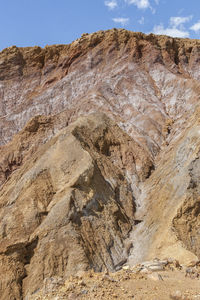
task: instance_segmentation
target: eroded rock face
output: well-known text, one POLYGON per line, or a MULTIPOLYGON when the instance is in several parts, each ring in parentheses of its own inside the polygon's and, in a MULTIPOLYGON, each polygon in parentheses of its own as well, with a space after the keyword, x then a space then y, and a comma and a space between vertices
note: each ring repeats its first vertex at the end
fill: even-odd
POLYGON ((49 120, 35 128, 33 119, 15 139, 22 140, 27 134, 27 147, 24 152, 18 149, 19 144, 11 142, 7 147, 11 149, 15 146, 16 157, 21 152, 21 165, 7 179, 3 185, 0 194, 1 203, 0 218, 0 234, 1 272, 6 271, 7 275, 1 284, 2 299, 10 299, 28 296, 42 286, 44 278, 55 276, 65 277, 78 271, 92 268, 98 272, 104 269, 115 270, 125 262, 129 253, 130 245, 127 239, 134 223, 135 204, 134 193, 131 187, 131 183, 126 174, 129 170, 129 178, 134 175, 137 182, 144 179, 153 163, 146 158, 145 151, 117 126, 103 114, 94 114, 85 118, 81 118, 59 133, 33 153, 31 141, 38 145, 44 137, 44 133, 49 120), (135 170, 137 165, 141 165, 143 172, 135 170), (43 125, 45 130, 40 130, 43 125))
POLYGON ((199 203, 199 159, 200 141, 199 137, 200 131, 200 126, 199 121, 200 111, 198 107, 193 115, 187 121, 187 128, 181 131, 178 137, 172 139, 170 144, 158 155, 156 167, 150 178, 147 179, 143 185, 142 192, 138 201, 142 204, 141 208, 137 210, 136 217, 143 220, 132 233, 131 241, 136 242, 137 247, 134 248, 129 258, 130 264, 157 256, 161 258, 170 257, 175 257, 182 263, 199 260, 199 222, 200 218, 199 203))
POLYGON ((187 248, 189 250, 196 254, 199 258, 200 256, 200 199, 199 179, 200 169, 200 165, 199 152, 195 159, 191 163, 188 171, 190 177, 190 181, 188 187, 187 195, 186 199, 178 211, 177 216, 174 218, 173 223, 177 233, 179 239, 183 241, 187 248))
POLYGON ((29 119, 39 114, 46 115, 53 115, 63 111, 64 116, 56 126, 56 130, 64 127, 81 115, 90 113, 99 110, 104 112, 116 121, 124 130, 147 150, 152 158, 159 152, 162 143, 167 135, 162 131, 169 119, 176 122, 186 111, 190 113, 199 99, 199 54, 200 45, 198 40, 177 39, 161 36, 148 35, 115 29, 83 36, 76 41, 69 45, 62 45, 48 46, 43 49, 36 47, 21 48, 13 47, 3 50, 0 55, 0 144, 6 144, 16 132, 23 128, 29 119))
POLYGON ((196 40, 174 39, 162 36, 147 35, 120 30, 112 30, 86 35, 69 45, 27 48, 11 47, 0 52, 0 236, 0 273, 7 275, 0 279, 0 291, 1 299, 26 299, 43 286, 45 278, 66 278, 72 274, 92 268, 96 271, 107 270, 117 270, 126 261, 130 265, 147 260, 170 257, 186 263, 200 258, 199 229, 199 166, 200 152, 199 67, 200 43, 196 40))

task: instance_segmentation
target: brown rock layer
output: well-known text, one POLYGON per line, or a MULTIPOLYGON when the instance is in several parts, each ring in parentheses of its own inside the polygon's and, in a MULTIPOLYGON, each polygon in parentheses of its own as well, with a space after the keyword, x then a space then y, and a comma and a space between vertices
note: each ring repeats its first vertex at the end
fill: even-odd
POLYGON ((39 114, 50 115, 65 111, 65 116, 55 129, 61 129, 81 115, 99 110, 106 113, 117 121, 119 125, 148 150, 150 155, 154 157, 158 152, 165 137, 162 132, 165 122, 169 119, 175 121, 181 117, 185 111, 190 112, 199 99, 199 70, 200 44, 198 40, 176 39, 163 36, 146 35, 127 31, 114 29, 83 36, 76 41, 69 45, 62 45, 48 46, 43 49, 39 47, 27 48, 11 47, 0 52, 0 109, 1 113, 0 120, 0 143, 4 144, 33 117, 39 114))
POLYGON ((137 226, 137 230, 132 232, 132 238, 133 245, 137 240, 137 247, 133 249, 130 258, 130 264, 146 259, 151 259, 155 257, 165 258, 166 257, 176 257, 182 264, 199 258, 199 224, 200 218, 198 177, 199 179, 199 157, 200 145, 199 140, 200 128, 199 121, 200 111, 198 107, 193 115, 187 121, 187 127, 181 131, 178 137, 172 139, 170 144, 161 152, 157 158, 155 170, 152 174, 141 187, 142 192, 138 200, 141 205, 141 209, 137 210, 136 217, 144 221, 137 226))
POLYGON ((105 269, 114 270, 120 266, 126 261, 130 248, 130 244, 127 239, 134 223, 135 202, 131 185, 126 178, 126 172, 135 177, 138 182, 147 176, 152 164, 146 157, 144 150, 117 126, 104 115, 95 114, 85 118, 81 118, 58 134, 33 153, 32 144, 34 140, 36 148, 44 137, 44 132, 48 133, 49 120, 44 118, 37 118, 28 123, 27 127, 9 144, 4 147, 9 156, 7 149, 16 154, 16 159, 21 152, 21 165, 7 179, 0 190, 0 201, 1 205, 0 216, 0 250, 3 267, 0 271, 9 270, 6 277, 1 283, 1 289, 2 299, 9 299, 24 297, 32 293, 42 286, 44 278, 48 276, 66 276, 70 274, 76 274, 77 271, 92 268, 97 271, 105 269), (24 152, 18 148, 23 139, 26 146, 24 152), (137 172, 136 167, 140 163, 142 172, 137 172), (39 120, 40 126, 32 125, 39 120))
POLYGON ((66 278, 72 274, 92 268, 96 271, 109 270, 114 271, 120 268, 126 261, 130 265, 147 259, 172 257, 187 262, 200 258, 199 229, 200 222, 199 155, 200 151, 199 134, 199 99, 200 89, 199 80, 200 44, 199 40, 177 39, 161 36, 147 35, 114 29, 105 32, 101 31, 90 35, 84 35, 70 45, 58 45, 45 47, 23 48, 11 47, 0 52, 0 247, 0 274, 7 274, 0 281, 0 291, 1 299, 25 299, 43 287, 45 278, 66 278))

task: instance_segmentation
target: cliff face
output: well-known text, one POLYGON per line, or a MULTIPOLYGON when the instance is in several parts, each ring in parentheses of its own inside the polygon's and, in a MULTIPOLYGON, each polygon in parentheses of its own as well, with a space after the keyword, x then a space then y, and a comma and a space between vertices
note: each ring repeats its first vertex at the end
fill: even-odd
POLYGON ((199 228, 200 221, 199 180, 199 138, 200 42, 196 40, 173 39, 165 36, 146 35, 116 29, 89 35, 85 34, 78 40, 69 45, 48 46, 44 48, 21 48, 13 47, 3 50, 0 54, 0 251, 0 272, 7 275, 1 280, 0 289, 1 299, 22 299, 42 288, 44 279, 57 276, 67 278, 68 275, 92 268, 96 271, 118 269, 127 261, 129 266, 147 259, 173 257, 183 262, 200 259, 199 228))
POLYGON ((147 148, 153 157, 157 154, 163 139, 162 129, 167 119, 177 120, 182 117, 183 112, 193 109, 199 98, 199 67, 200 45, 198 40, 190 40, 174 39, 162 36, 147 35, 120 30, 111 30, 83 36, 78 40, 69 45, 48 46, 43 49, 38 47, 30 48, 21 48, 13 47, 3 50, 0 55, 0 80, 1 114, 0 118, 1 132, 1 144, 8 142, 15 133, 25 125, 30 118, 38 114, 51 115, 67 110, 64 122, 59 124, 58 129, 75 120, 78 116, 98 110, 103 111, 116 120, 120 126, 147 148))
MULTIPOLYGON (((98 271, 105 269, 114 270, 125 262, 128 252, 126 240, 131 229, 134 218, 135 202, 130 186, 125 177, 125 169, 135 174, 135 159, 141 159, 144 151, 104 115, 99 114, 80 119, 62 131, 45 144, 35 153, 30 156, 19 170, 12 175, 3 186, 0 197, 1 205, 1 223, 0 230, 1 242, 0 251, 3 264, 2 272, 9 270, 15 271, 12 276, 8 276, 1 286, 3 293, 3 299, 22 294, 26 296, 38 289, 46 276, 66 276, 91 267, 98 271), (141 152, 141 157, 138 158, 136 151, 141 152)), ((31 135, 32 143, 39 138, 39 130, 31 135)), ((31 130, 29 124, 23 131, 31 130)), ((24 131, 20 134, 24 137, 24 131)))

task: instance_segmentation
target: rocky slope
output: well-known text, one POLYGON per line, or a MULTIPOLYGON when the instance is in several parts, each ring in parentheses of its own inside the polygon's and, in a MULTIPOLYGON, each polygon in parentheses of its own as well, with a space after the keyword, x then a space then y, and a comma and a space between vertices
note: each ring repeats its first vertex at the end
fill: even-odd
POLYGON ((148 259, 172 257, 186 264, 200 259, 200 241, 199 237, 200 215, 199 185, 200 133, 199 83, 200 45, 199 40, 175 39, 163 36, 147 35, 114 29, 105 32, 101 31, 90 35, 85 34, 78 40, 69 45, 48 46, 44 48, 7 48, 0 53, 0 202, 0 272, 7 275, 0 279, 0 291, 1 299, 28 299, 43 288, 46 278, 64 278, 92 268, 96 271, 116 271, 125 263, 130 266, 148 259))
POLYGON ((28 296, 40 288, 45 276, 66 276, 91 267, 98 272, 105 269, 114 270, 126 262, 132 243, 127 239, 134 223, 134 215, 136 208, 134 195, 130 183, 126 178, 127 171, 138 182, 147 175, 152 165, 151 161, 146 158, 145 151, 115 124, 104 115, 99 113, 80 118, 75 122, 61 131, 48 142, 43 144, 37 151, 33 151, 32 144, 38 145, 43 138, 44 132, 48 135, 49 118, 38 118, 31 120, 21 133, 9 144, 1 148, 9 155, 14 152, 16 161, 20 161, 22 165, 10 175, 4 183, 0 192, 0 200, 1 206, 0 217, 1 221, 0 228, 0 258, 3 263, 1 273, 9 272, 1 285, 2 299, 12 299, 12 297, 28 296), (20 151, 24 140, 26 140, 26 151, 20 151), (42 125, 34 127, 38 121, 42 125), (136 167, 140 166, 141 170, 137 171, 136 167))
POLYGON ((43 288, 30 297, 31 300, 50 300, 63 299, 76 300, 83 299, 88 300, 99 299, 106 300, 121 299, 125 300, 130 299, 143 300, 153 300, 157 299, 168 300, 200 300, 199 280, 198 276, 199 272, 199 266, 188 267, 179 265, 177 261, 170 260, 170 261, 165 260, 165 261, 154 260, 137 265, 131 268, 124 267, 122 270, 115 272, 106 272, 96 273, 91 270, 87 272, 80 272, 66 280, 62 280, 61 278, 47 278, 43 288))
POLYGON ((199 100, 199 68, 200 44, 198 40, 192 40, 174 39, 162 36, 147 35, 120 30, 109 30, 83 36, 78 40, 69 45, 48 46, 43 49, 38 47, 28 48, 21 48, 13 47, 3 50, 0 55, 0 80, 1 114, 0 118, 1 130, 0 135, 2 144, 8 142, 14 134, 25 125, 30 118, 38 114, 51 115, 67 110, 64 123, 58 125, 58 129, 75 120, 77 116, 99 110, 103 111, 116 120, 123 129, 149 149, 151 155, 155 157, 163 140, 163 134, 162 129, 168 119, 176 120, 182 116, 184 111, 190 111, 199 100))

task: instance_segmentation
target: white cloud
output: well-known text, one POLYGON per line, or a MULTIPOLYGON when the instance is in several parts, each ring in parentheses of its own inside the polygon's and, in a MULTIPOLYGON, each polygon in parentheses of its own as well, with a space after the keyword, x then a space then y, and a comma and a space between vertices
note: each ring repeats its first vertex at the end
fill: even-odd
POLYGON ((174 37, 178 37, 182 38, 189 37, 189 32, 184 30, 179 29, 174 27, 175 28, 164 28, 163 25, 156 25, 158 26, 154 26, 153 31, 153 33, 161 35, 166 35, 174 37))
POLYGON ((187 22, 189 22, 192 18, 193 17, 191 14, 190 16, 182 17, 177 16, 179 17, 171 17, 170 20, 170 25, 172 28, 176 28, 182 25, 187 22))
POLYGON ((199 21, 190 27, 190 29, 196 32, 197 34, 200 30, 200 19, 199 21))
POLYGON ((159 0, 154 0, 157 5, 159 5, 159 0))
POLYGON ((150 8, 150 5, 149 0, 124 0, 125 2, 129 4, 133 4, 137 6, 138 9, 143 9, 150 8))
POLYGON ((174 37, 178 37, 182 38, 189 37, 189 31, 185 29, 184 25, 192 19, 193 17, 191 14, 190 16, 182 17, 177 16, 175 17, 170 17, 169 22, 169 26, 165 28, 164 27, 162 24, 154 26, 153 31, 153 33, 162 35, 166 35, 174 37))
POLYGON ((113 18, 112 20, 116 23, 118 23, 122 25, 123 26, 127 25, 129 21, 129 18, 124 18, 120 17, 122 18, 113 18))
POLYGON ((142 15, 141 19, 138 20, 138 23, 142 25, 143 25, 145 20, 143 16, 142 15))
POLYGON ((116 8, 118 5, 117 1, 115 0, 111 0, 109 1, 105 1, 104 3, 108 8, 112 10, 116 8))

